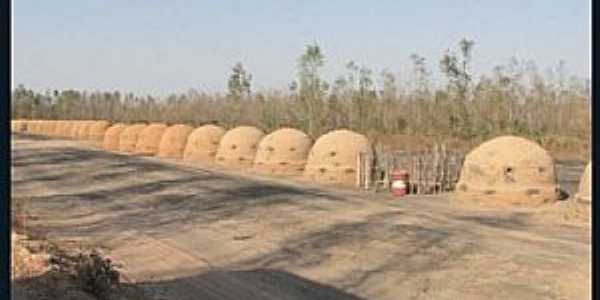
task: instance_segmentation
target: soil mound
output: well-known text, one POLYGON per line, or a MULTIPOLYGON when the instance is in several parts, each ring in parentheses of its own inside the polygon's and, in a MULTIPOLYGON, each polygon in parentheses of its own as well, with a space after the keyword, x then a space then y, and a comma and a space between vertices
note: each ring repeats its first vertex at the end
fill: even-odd
POLYGON ((135 154, 146 155, 156 155, 158 151, 159 145, 162 137, 167 128, 167 125, 160 123, 152 123, 146 127, 140 132, 137 143, 135 149, 135 154))
POLYGON ((43 121, 43 129, 42 134, 45 136, 53 136, 54 131, 56 127, 56 122, 51 120, 45 120, 47 121, 43 121))
POLYGON ((483 197, 492 201, 496 201, 513 204, 537 204, 554 201, 559 197, 558 188, 553 159, 547 151, 537 144, 524 138, 512 136, 502 136, 485 142, 470 152, 465 158, 457 188, 457 193, 467 195, 483 197))
POLYGON ((183 155, 183 159, 187 161, 210 162, 214 161, 215 156, 221 140, 226 131, 221 127, 212 124, 202 126, 192 131, 188 137, 186 146, 183 155))
POLYGON ((258 170, 274 173, 301 173, 304 169, 308 155, 312 142, 308 135, 299 130, 291 128, 282 128, 271 133, 264 137, 259 143, 254 163, 254 168, 258 170))
POLYGON ((252 166, 259 142, 264 136, 264 132, 257 128, 249 126, 240 126, 225 133, 220 142, 216 156, 216 162, 221 165, 239 167, 248 167, 252 166))
POLYGON ((142 130, 148 126, 144 124, 134 124, 126 127, 121 133, 119 140, 119 151, 133 153, 135 151, 139 136, 142 130))
POLYGON ((25 120, 15 120, 14 123, 14 132, 19 132, 17 133, 25 132, 27 129, 27 121, 25 120))
POLYGON ((305 178, 321 183, 331 183, 347 185, 356 183, 356 171, 358 154, 362 152, 368 154, 372 154, 372 147, 370 142, 365 136, 355 132, 347 130, 336 130, 320 136, 310 150, 304 174, 305 178))
POLYGON ((38 128, 39 126, 38 121, 34 120, 30 120, 26 123, 28 123, 27 129, 27 133, 32 134, 37 134, 38 132, 38 128))
POLYGON ((114 151, 118 151, 119 149, 119 142, 120 136, 124 129, 128 126, 122 123, 117 123, 107 129, 105 133, 103 143, 103 147, 105 150, 114 151))
POLYGON ((66 123, 66 121, 60 120, 54 122, 56 123, 56 124, 52 135, 56 137, 62 137, 63 133, 64 130, 63 130, 66 123))
POLYGON ((12 126, 11 128, 13 132, 19 132, 17 133, 24 132, 25 132, 27 127, 27 123, 26 120, 15 120, 11 122, 12 126))
POLYGON ((94 121, 96 122, 92 122, 89 128, 88 135, 88 139, 96 142, 101 143, 103 142, 105 133, 108 128, 110 127, 110 123, 107 121, 94 121))
POLYGON ((70 138, 71 135, 70 135, 72 128, 74 125, 74 121, 65 121, 64 124, 60 130, 60 136, 64 138, 70 138))
POLYGON ((167 128, 164 133, 159 144, 158 157, 168 158, 172 158, 181 159, 185 148, 188 137, 194 128, 190 126, 181 124, 177 124, 167 128))
POLYGON ((81 122, 78 129, 76 138, 80 140, 87 140, 89 137, 89 131, 91 126, 93 125, 94 121, 88 121, 90 120, 86 121, 81 121, 81 122))
POLYGON ((72 139, 77 139, 79 130, 82 124, 82 121, 76 120, 78 121, 71 121, 70 132, 69 130, 68 137, 72 139))

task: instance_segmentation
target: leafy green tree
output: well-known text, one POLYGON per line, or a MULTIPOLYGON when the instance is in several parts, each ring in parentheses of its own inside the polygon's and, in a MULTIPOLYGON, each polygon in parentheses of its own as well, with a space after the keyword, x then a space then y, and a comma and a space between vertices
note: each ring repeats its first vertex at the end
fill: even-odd
POLYGON ((251 94, 251 84, 252 76, 244 68, 242 64, 238 61, 232 69, 232 73, 229 77, 228 82, 228 93, 227 97, 230 101, 232 106, 232 110, 226 121, 228 125, 232 126, 241 121, 243 112, 244 114, 242 101, 249 99, 251 94))
POLYGON ((454 95, 454 103, 450 117, 451 128, 454 133, 460 133, 464 135, 470 135, 471 126, 467 106, 467 102, 469 99, 469 90, 472 79, 469 66, 472 58, 472 50, 474 46, 474 41, 463 39, 459 42, 460 56, 448 49, 440 61, 440 68, 448 80, 448 89, 450 93, 454 95))
POLYGON ((413 72, 415 77, 416 85, 415 89, 416 95, 418 99, 424 101, 429 94, 429 81, 430 73, 427 69, 426 64, 426 59, 418 54, 413 54, 410 56, 413 66, 413 72))
POLYGON ((415 84, 411 99, 411 104, 413 107, 410 111, 414 110, 415 124, 413 131, 425 131, 431 127, 430 120, 428 120, 424 117, 427 113, 427 103, 425 103, 431 96, 430 92, 429 79, 430 73, 427 69, 425 58, 417 54, 412 54, 410 58, 412 62, 412 68, 415 84))
POLYGON ((245 99, 249 97, 251 93, 251 87, 252 75, 245 70, 241 62, 237 62, 232 69, 232 73, 229 77, 228 82, 228 95, 232 100, 237 101, 245 99))
POLYGON ((314 137, 319 135, 322 128, 322 110, 326 93, 329 87, 326 81, 321 78, 320 70, 324 65, 324 56, 319 46, 316 43, 311 45, 307 45, 303 54, 299 60, 298 69, 298 82, 297 86, 298 92, 298 99, 301 104, 302 110, 302 114, 300 118, 305 125, 308 134, 314 137))
POLYGON ((70 115, 74 113, 76 107, 80 105, 81 97, 81 93, 75 90, 66 90, 61 92, 55 91, 56 103, 57 109, 61 115, 70 115))
POLYGON ((352 127, 360 131, 364 131, 368 129, 372 123, 371 120, 374 116, 375 112, 374 108, 376 104, 377 94, 374 85, 372 70, 364 66, 360 66, 353 61, 351 61, 345 66, 349 72, 347 80, 351 89, 351 98, 354 117, 352 121, 353 126, 352 127))

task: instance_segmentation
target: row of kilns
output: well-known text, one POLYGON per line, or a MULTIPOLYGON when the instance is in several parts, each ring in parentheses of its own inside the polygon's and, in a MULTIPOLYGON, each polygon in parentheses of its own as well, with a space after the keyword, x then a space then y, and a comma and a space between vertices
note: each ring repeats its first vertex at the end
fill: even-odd
MULTIPOLYGON (((11 131, 32 134, 92 141, 103 146, 106 150, 178 159, 195 162, 215 163, 223 166, 241 168, 252 168, 259 171, 280 174, 298 174, 317 183, 357 184, 357 158, 362 154, 369 158, 365 165, 372 166, 373 153, 369 140, 363 135, 347 130, 335 130, 321 136, 314 143, 304 132, 291 128, 283 128, 266 135, 258 128, 247 126, 236 127, 228 131, 216 125, 206 125, 196 128, 180 124, 169 126, 160 123, 144 124, 111 124, 106 121, 60 121, 38 120, 12 120, 11 131)), ((502 136, 484 142, 465 156, 456 185, 456 193, 517 204, 545 203, 557 200, 560 194, 553 157, 538 144, 522 137, 502 136)), ((591 203, 591 172, 589 163, 581 179, 579 191, 574 198, 583 203, 591 203)), ((414 163, 410 172, 415 172, 420 165, 414 163)))
POLYGON ((143 155, 177 159, 202 163, 215 163, 222 166, 236 168, 251 168, 258 171, 278 174, 299 175, 319 183, 328 183, 350 185, 354 183, 356 175, 356 157, 360 152, 371 152, 371 145, 365 136, 348 130, 336 130, 323 135, 314 142, 302 131, 291 128, 283 128, 266 135, 260 129, 249 126, 239 126, 228 131, 218 126, 210 124, 196 128, 181 124, 169 126, 160 123, 118 124, 111 125, 105 121, 80 121, 16 120, 11 124, 13 131, 96 142, 106 150, 143 155))

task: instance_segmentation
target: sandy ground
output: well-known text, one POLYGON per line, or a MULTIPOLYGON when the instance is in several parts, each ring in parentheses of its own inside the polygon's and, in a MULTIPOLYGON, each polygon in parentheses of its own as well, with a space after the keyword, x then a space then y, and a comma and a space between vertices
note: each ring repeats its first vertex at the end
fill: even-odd
POLYGON ((590 225, 564 221, 560 216, 564 203, 538 208, 514 208, 471 205, 444 197, 409 196, 399 199, 388 195, 321 187, 309 183, 262 177, 242 172, 227 171, 168 160, 111 153, 77 142, 26 137, 12 137, 12 196, 24 202, 30 215, 27 227, 53 241, 68 243, 74 241, 99 247, 120 265, 125 284, 139 288, 151 299, 590 299, 590 225))

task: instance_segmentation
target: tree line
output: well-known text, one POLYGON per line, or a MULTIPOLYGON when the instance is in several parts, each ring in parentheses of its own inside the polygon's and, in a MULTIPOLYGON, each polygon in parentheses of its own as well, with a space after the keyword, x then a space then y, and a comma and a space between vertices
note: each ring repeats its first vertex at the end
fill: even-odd
POLYGON ((470 69, 475 42, 463 38, 454 49, 448 49, 436 64, 445 80, 440 86, 432 85, 432 72, 425 57, 415 54, 411 55, 413 80, 406 84, 400 84, 392 72, 385 70, 378 74, 366 66, 352 61, 346 65, 346 72, 330 83, 323 79, 322 72, 325 62, 325 55, 317 44, 308 44, 297 61, 297 76, 286 89, 258 92, 252 91, 252 76, 240 62, 234 66, 227 81, 227 93, 205 93, 192 89, 185 93, 173 94, 166 97, 145 96, 119 92, 93 92, 74 90, 36 92, 21 85, 13 90, 11 100, 12 119, 101 119, 116 122, 143 122, 186 123, 192 125, 216 123, 228 128, 240 125, 252 125, 268 131, 285 126, 299 128, 314 138, 332 129, 345 128, 366 134, 373 138, 400 134, 407 135, 445 137, 465 140, 486 138, 500 134, 515 134, 541 140, 548 136, 563 136, 587 140, 590 135, 590 104, 591 96, 589 79, 582 79, 567 75, 563 61, 548 74, 542 75, 534 63, 513 59, 476 79, 470 69))

